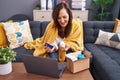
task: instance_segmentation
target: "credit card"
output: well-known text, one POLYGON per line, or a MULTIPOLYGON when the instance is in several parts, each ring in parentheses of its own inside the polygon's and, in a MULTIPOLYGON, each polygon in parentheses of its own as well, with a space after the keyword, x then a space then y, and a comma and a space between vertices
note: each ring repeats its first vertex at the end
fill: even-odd
POLYGON ((45 42, 45 46, 47 46, 52 49, 53 47, 53 45, 46 43, 45 42))

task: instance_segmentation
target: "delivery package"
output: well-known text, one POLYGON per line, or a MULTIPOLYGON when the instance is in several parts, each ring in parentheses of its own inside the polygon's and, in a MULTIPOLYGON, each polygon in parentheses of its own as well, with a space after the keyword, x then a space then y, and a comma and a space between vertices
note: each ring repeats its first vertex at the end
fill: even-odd
POLYGON ((88 51, 83 51, 85 52, 77 51, 79 52, 74 52, 67 55, 66 54, 67 63, 66 61, 67 65, 67 68, 70 72, 75 73, 89 68, 90 66, 90 57, 91 53, 88 51), (84 58, 78 59, 72 58, 74 57, 72 56, 74 56, 78 58, 79 53, 80 54, 83 54, 84 56, 84 58), (71 58, 70 59, 71 56, 73 57, 71 58))

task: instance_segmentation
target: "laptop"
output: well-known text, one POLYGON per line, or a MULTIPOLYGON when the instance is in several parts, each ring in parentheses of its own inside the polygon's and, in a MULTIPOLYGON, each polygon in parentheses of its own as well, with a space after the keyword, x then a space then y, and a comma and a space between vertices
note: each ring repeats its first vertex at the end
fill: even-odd
POLYGON ((32 73, 41 75, 48 76, 52 77, 59 78, 63 75, 62 74, 64 71, 66 67, 66 65, 64 64, 60 64, 54 59, 50 58, 38 57, 30 55, 26 55, 24 53, 21 57, 23 62, 24 62, 25 68, 28 73, 32 73))

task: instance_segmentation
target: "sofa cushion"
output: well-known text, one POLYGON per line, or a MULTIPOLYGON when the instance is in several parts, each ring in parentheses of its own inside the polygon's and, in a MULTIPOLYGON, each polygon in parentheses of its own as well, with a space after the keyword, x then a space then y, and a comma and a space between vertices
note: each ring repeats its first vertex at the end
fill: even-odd
POLYGON ((26 21, 14 22, 10 23, 6 22, 2 24, 4 24, 4 28, 8 39, 10 48, 13 48, 11 49, 16 48, 21 46, 25 43, 28 42, 33 41, 32 35, 31 34, 30 27, 28 21, 29 20, 24 20, 26 21))
POLYGON ((40 25, 40 21, 29 21, 31 32, 34 40, 35 39, 42 36, 41 35, 42 30, 40 25))
POLYGON ((100 30, 99 31, 98 38, 96 40, 95 44, 107 46, 115 48, 120 49, 120 33, 113 33, 100 30))
POLYGON ((119 49, 117 49, 113 48, 100 45, 92 44, 93 43, 88 43, 84 45, 86 46, 85 47, 92 53, 93 57, 93 66, 97 73, 99 74, 100 80, 119 80, 120 72, 120 68, 119 64, 120 66, 120 62, 119 58, 120 54, 119 55, 120 51, 119 49))
POLYGON ((40 28, 41 26, 41 36, 43 36, 47 26, 49 23, 49 21, 44 21, 46 22, 41 22, 40 28))
POLYGON ((111 32, 113 31, 114 25, 115 22, 113 21, 85 21, 83 22, 84 36, 84 42, 87 43, 94 43, 95 42, 99 32, 99 29, 106 31, 111 32))

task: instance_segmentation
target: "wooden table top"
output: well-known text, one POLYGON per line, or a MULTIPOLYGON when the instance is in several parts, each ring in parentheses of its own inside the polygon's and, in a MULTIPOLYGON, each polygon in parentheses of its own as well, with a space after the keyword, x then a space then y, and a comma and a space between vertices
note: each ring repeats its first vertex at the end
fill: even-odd
POLYGON ((67 69, 65 69, 65 71, 63 73, 61 78, 55 78, 46 76, 40 75, 29 73, 26 72, 24 65, 22 62, 16 62, 12 64, 13 70, 10 74, 4 75, 5 76, 0 75, 0 80, 94 80, 92 76, 89 71, 89 69, 83 70, 85 71, 81 71, 79 72, 74 74, 72 73, 67 69))

